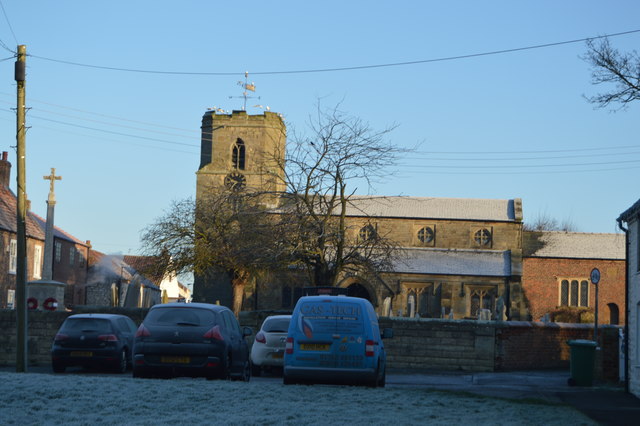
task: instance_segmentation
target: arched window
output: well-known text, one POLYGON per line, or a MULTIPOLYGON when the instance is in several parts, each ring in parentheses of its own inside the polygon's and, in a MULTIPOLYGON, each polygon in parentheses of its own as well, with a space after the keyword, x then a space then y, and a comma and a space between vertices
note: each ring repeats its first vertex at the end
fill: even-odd
POLYGON ((245 170, 245 144, 239 137, 233 147, 232 154, 232 164, 234 169, 241 170, 245 170))

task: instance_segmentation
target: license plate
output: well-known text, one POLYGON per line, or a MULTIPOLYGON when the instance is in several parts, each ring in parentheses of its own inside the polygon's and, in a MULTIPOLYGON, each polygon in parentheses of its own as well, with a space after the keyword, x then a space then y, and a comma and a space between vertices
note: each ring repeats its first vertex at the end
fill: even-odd
POLYGON ((330 344, 318 344, 308 343, 304 343, 299 345, 301 350, 317 351, 329 351, 330 347, 330 344))
POLYGON ((161 362, 164 363, 171 363, 186 364, 190 363, 190 357, 182 356, 162 356, 161 358, 161 362))
POLYGON ((93 355, 93 353, 88 351, 72 351, 70 354, 70 356, 75 357, 92 357, 93 355))
POLYGON ((277 352, 272 354, 272 358, 277 359, 282 359, 283 357, 283 352, 277 352))

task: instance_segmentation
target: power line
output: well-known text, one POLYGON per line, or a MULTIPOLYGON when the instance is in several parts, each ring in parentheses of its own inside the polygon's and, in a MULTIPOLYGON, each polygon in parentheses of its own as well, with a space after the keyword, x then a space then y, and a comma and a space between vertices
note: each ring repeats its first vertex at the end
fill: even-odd
MULTIPOLYGON (((400 62, 366 65, 300 70, 268 71, 261 71, 251 72, 252 75, 302 74, 307 73, 336 72, 402 66, 430 63, 449 61, 516 52, 585 42, 590 40, 627 35, 640 32, 640 29, 598 36, 522 47, 471 54, 419 60, 400 62)), ((114 71, 154 74, 177 75, 225 76, 240 75, 244 75, 245 71, 239 72, 197 72, 175 71, 152 70, 125 68, 87 64, 76 62, 44 57, 36 55, 28 54, 33 58, 55 62, 69 65, 114 71)))
MULTIPOLYGON (((1 0, 0 1, 0 8, 1 8, 4 15, 5 19, 17 45, 19 44, 16 37, 12 27, 5 9, 1 0)), ((0 40, 0 45, 4 48, 8 50, 13 53, 17 53, 16 52, 10 49, 0 40)))

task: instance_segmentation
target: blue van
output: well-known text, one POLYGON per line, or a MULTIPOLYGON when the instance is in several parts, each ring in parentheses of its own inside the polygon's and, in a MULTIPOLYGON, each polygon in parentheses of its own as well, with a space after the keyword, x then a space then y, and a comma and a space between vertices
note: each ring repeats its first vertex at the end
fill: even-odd
MULTIPOLYGON (((299 299, 293 312, 286 341, 284 360, 283 383, 288 384, 300 382, 337 382, 353 384, 362 384, 373 387, 385 385, 386 369, 386 357, 377 317, 371 303, 363 298, 340 296, 306 296, 299 299)), ((384 329, 384 337, 392 337, 392 329, 384 329)))

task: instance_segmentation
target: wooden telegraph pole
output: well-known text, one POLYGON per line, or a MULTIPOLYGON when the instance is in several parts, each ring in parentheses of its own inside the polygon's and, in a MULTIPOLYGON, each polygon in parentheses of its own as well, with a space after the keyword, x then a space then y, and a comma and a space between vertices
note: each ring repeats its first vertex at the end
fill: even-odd
POLYGON ((25 106, 26 45, 19 45, 17 60, 15 64, 15 78, 17 85, 17 190, 18 203, 17 208, 17 249, 16 282, 17 343, 16 352, 16 372, 27 372, 27 329, 26 282, 26 186, 25 157, 26 153, 25 144, 26 133, 25 106))

